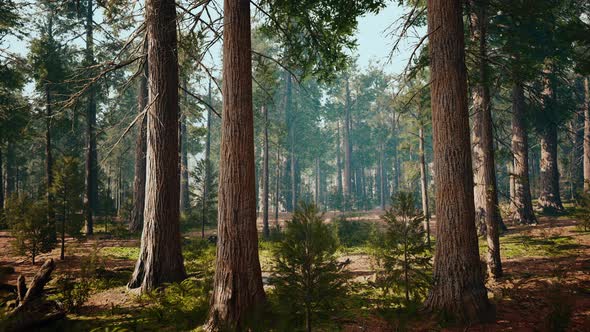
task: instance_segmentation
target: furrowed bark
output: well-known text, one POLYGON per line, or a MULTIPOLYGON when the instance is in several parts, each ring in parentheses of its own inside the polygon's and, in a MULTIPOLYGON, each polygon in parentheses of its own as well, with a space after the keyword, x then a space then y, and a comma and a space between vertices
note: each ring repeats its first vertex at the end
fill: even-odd
POLYGON ((175 2, 171 0, 147 0, 146 5, 146 24, 148 40, 149 86, 149 103, 147 118, 146 196, 144 214, 144 225, 142 234, 140 254, 131 280, 127 286, 132 289, 137 288, 142 292, 150 291, 166 283, 182 281, 186 276, 183 263, 179 222, 179 198, 180 178, 178 146, 179 113, 178 96, 178 61, 176 51, 177 43, 175 2))
POLYGON ((219 177, 218 241, 213 292, 210 304, 209 318, 204 330, 211 331, 238 331, 247 330, 256 321, 253 317, 260 309, 265 300, 258 251, 258 238, 256 224, 256 205, 254 141, 252 98, 251 45, 250 6, 249 0, 224 0, 223 72, 223 107, 219 177))
MULTIPOLYGON (((190 207, 189 190, 188 154, 188 137, 186 121, 186 112, 181 112, 180 119, 180 159, 181 163, 180 167, 181 173, 180 200, 180 209, 181 213, 187 213, 190 207)), ((184 98, 186 107, 188 107, 187 83, 185 78, 183 82, 184 90, 184 98)))
MULTIPOLYGON (((91 86, 88 91, 88 104, 86 110, 86 133, 87 137, 86 162, 86 186, 85 199, 86 225, 86 235, 93 235, 93 217, 97 209, 98 193, 98 181, 97 174, 98 170, 97 153, 96 128, 96 118, 97 108, 95 87, 91 86)), ((86 27, 86 63, 91 66, 94 64, 93 19, 93 0, 87 0, 86 27)))
POLYGON ((425 303, 427 309, 434 312, 442 312, 462 322, 477 322, 490 320, 492 308, 489 302, 480 265, 478 243, 474 220, 475 216, 474 205, 471 150, 469 136, 469 121, 467 99, 467 85, 462 14, 462 2, 458 0, 428 0, 428 23, 431 78, 432 82, 431 89, 435 187, 436 191, 437 241, 434 262, 433 285, 425 303))
POLYGON ((270 236, 269 219, 269 158, 268 125, 268 111, 267 107, 263 106, 262 111, 264 119, 264 131, 263 164, 263 226, 263 235, 267 240, 270 236))
POLYGON ((428 194, 427 173, 425 157, 425 148, 424 125, 421 120, 419 131, 419 150, 420 168, 421 190, 422 210, 424 217, 424 229, 425 229, 427 238, 426 239, 427 244, 430 248, 431 243, 430 236, 430 218, 429 205, 428 194))
POLYGON ((472 26, 472 39, 478 43, 479 64, 478 72, 479 80, 473 89, 474 121, 473 138, 474 154, 474 175, 475 185, 474 189, 476 214, 476 226, 480 234, 486 234, 487 250, 487 260, 488 272, 495 278, 501 277, 503 273, 500 254, 499 229, 502 222, 498 204, 497 187, 494 151, 493 122, 492 117, 488 77, 486 29, 487 21, 486 6, 473 0, 469 3, 472 10, 470 17, 472 26))
POLYGON ((524 92, 522 83, 517 82, 513 83, 512 94, 512 151, 514 156, 513 169, 513 196, 511 200, 511 212, 513 221, 520 224, 536 224, 537 222, 533 209, 530 188, 528 159, 528 143, 527 128, 525 120, 525 115, 524 92))
MULTIPOLYGON (((540 136, 541 153, 540 166, 541 171, 540 174, 541 194, 537 202, 539 208, 545 212, 554 213, 561 213, 565 211, 560 196, 558 161, 558 140, 557 125, 553 120, 549 120, 541 129, 540 136)), ((547 64, 544 70, 543 112, 551 119, 550 113, 555 112, 555 92, 553 86, 553 81, 552 64, 547 64)))
MULTIPOLYGON (((147 137, 147 116, 145 113, 138 122, 136 145, 135 146, 135 160, 133 194, 133 208, 129 228, 130 232, 138 232, 142 229, 144 220, 143 216, 145 204, 146 163, 147 137)), ((137 106, 138 104, 138 113, 143 112, 147 106, 148 98, 148 88, 147 84, 148 76, 148 64, 146 59, 143 70, 143 75, 140 75, 138 87, 137 106)), ((147 44, 146 49, 147 52, 147 44)))
POLYGON ((583 188, 586 193, 590 191, 590 92, 589 81, 588 77, 584 77, 584 89, 585 95, 583 108, 584 114, 584 135, 583 150, 584 148, 583 157, 583 177, 584 183, 583 188))

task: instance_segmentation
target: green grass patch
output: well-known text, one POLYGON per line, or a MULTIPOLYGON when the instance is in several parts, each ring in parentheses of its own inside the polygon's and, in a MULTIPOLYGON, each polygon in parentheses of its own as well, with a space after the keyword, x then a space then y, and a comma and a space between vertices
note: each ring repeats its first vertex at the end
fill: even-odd
MULTIPOLYGON (((552 257, 569 255, 570 251, 580 248, 580 246, 571 236, 553 236, 545 238, 537 237, 526 235, 515 234, 506 236, 500 238, 501 257, 507 259, 526 257, 552 257)), ((481 253, 485 253, 488 247, 484 238, 480 238, 479 244, 481 253)))
POLYGON ((106 247, 100 249, 100 256, 116 259, 138 260, 139 252, 140 251, 139 247, 106 247))

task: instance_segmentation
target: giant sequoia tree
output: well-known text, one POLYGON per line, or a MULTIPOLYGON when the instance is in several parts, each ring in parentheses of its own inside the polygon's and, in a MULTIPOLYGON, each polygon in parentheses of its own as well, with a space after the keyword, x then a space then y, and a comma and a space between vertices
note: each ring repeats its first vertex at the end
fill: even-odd
POLYGON ((431 78, 432 84, 431 93, 435 180, 436 192, 437 240, 434 263, 434 284, 424 306, 431 310, 444 312, 462 321, 481 321, 489 318, 490 307, 479 261, 478 243, 474 220, 475 216, 473 194, 472 160, 470 150, 467 96, 467 84, 462 13, 462 2, 458 0, 428 0, 428 25, 431 78))
POLYGON ((488 67, 487 34, 487 10, 486 5, 473 0, 469 2, 472 10, 470 17, 471 21, 471 37, 477 48, 477 80, 472 93, 474 113, 473 126, 473 155, 475 190, 476 225, 480 234, 486 234, 488 249, 488 255, 487 259, 489 272, 495 277, 499 277, 503 274, 500 256, 499 227, 502 222, 499 209, 498 202, 494 148, 493 125, 490 96, 488 67))
POLYGON ((252 316, 265 300, 259 259, 256 223, 255 167, 254 144, 254 126, 252 100, 251 29, 250 20, 250 2, 246 0, 225 0, 224 5, 223 78, 223 109, 220 159, 219 163, 218 238, 214 284, 208 323, 205 328, 210 331, 233 331, 246 330, 252 322, 252 316))
POLYGON ((181 250, 179 222, 179 194, 180 186, 178 145, 179 141, 178 62, 176 51, 177 42, 175 1, 170 0, 147 0, 145 16, 148 43, 149 89, 149 100, 147 114, 147 163, 144 220, 140 254, 128 288, 139 288, 142 292, 152 290, 164 283, 180 281, 186 277, 181 250))

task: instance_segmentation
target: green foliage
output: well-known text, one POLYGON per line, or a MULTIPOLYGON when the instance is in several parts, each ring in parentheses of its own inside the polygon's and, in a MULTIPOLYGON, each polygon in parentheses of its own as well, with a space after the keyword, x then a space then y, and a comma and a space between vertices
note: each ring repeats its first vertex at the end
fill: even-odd
POLYGON ((278 306, 278 310, 284 317, 283 321, 285 329, 300 328, 302 323, 310 324, 317 321, 325 322, 326 318, 334 315, 343 308, 343 300, 346 296, 347 290, 346 283, 348 276, 344 269, 348 263, 339 263, 335 255, 338 248, 338 239, 335 231, 331 226, 324 223, 315 206, 303 204, 294 214, 292 220, 287 223, 283 241, 276 244, 274 252, 274 264, 270 284, 275 287, 273 294, 278 306))
POLYGON ((88 279, 82 279, 78 280, 75 278, 68 276, 61 276, 55 281, 56 291, 55 300, 68 312, 77 312, 87 301, 90 296, 91 290, 91 285, 88 279))
POLYGON ((47 220, 47 209, 45 201, 35 201, 23 195, 14 195, 7 200, 5 210, 7 220, 12 233, 15 238, 14 243, 15 247, 20 254, 26 254, 31 258, 34 265, 35 259, 38 254, 51 251, 55 247, 55 242, 52 237, 53 231, 47 220))
POLYGON ((328 0, 321 1, 307 0, 298 1, 280 0, 264 0, 259 5, 269 17, 263 28, 264 32, 281 40, 284 47, 284 57, 301 69, 304 74, 312 74, 321 79, 333 78, 333 74, 339 70, 346 67, 349 58, 347 50, 355 47, 355 42, 352 37, 357 26, 357 18, 364 14, 377 12, 383 7, 385 2, 381 0, 358 0, 350 1, 328 0))
POLYGON ((187 279, 179 283, 168 284, 163 288, 143 294, 139 300, 141 304, 145 305, 142 314, 147 324, 156 324, 159 326, 165 326, 174 330, 180 330, 184 331, 193 329, 198 326, 203 324, 207 316, 209 301, 209 286, 199 280, 187 279))
POLYGON ((190 215, 184 216, 181 220, 181 227, 186 230, 196 226, 201 226, 203 222, 203 218, 205 218, 206 226, 216 225, 217 215, 217 173, 213 168, 211 164, 207 166, 206 159, 199 160, 191 174, 190 190, 191 200, 191 210, 190 215), (209 167, 209 178, 207 178, 207 167, 209 167))
POLYGON ((54 168, 54 180, 50 191, 53 195, 53 200, 54 204, 53 208, 59 221, 61 221, 61 229, 62 237, 66 234, 77 238, 81 237, 81 229, 84 222, 83 217, 80 213, 83 206, 83 198, 84 182, 79 161, 73 157, 66 156, 58 160, 54 168))
POLYGON ((590 231, 590 194, 586 193, 580 193, 578 198, 577 207, 574 214, 575 218, 578 222, 577 227, 585 232, 590 231))
POLYGON ((567 288, 562 284, 553 284, 549 287, 547 299, 550 311, 546 318, 546 325, 550 331, 558 332, 567 331, 572 319, 575 307, 573 298, 567 292, 567 288))
POLYGON ((208 241, 204 239, 194 239, 196 240, 191 240, 183 245, 183 255, 186 269, 189 274, 193 274, 205 279, 205 284, 213 280, 216 247, 208 241))
POLYGON ((369 239, 371 235, 374 231, 374 225, 370 223, 365 221, 352 220, 348 220, 343 216, 335 220, 334 223, 337 228, 338 232, 338 237, 340 241, 344 246, 351 247, 364 245, 369 239))
POLYGON ((392 207, 388 209, 382 218, 387 224, 387 229, 385 233, 379 234, 373 243, 372 255, 377 267, 376 279, 374 286, 382 290, 383 294, 397 302, 404 298, 407 306, 411 301, 418 302, 422 300, 430 286, 431 254, 425 240, 425 232, 422 226, 424 218, 421 212, 416 210, 413 193, 401 192, 392 200, 392 207))

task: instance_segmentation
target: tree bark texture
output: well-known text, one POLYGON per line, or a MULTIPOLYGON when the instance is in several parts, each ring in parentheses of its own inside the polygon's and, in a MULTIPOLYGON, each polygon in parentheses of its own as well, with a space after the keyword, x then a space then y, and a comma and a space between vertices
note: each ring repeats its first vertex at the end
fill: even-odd
MULTIPOLYGON (((133 206, 129 228, 130 232, 138 232, 142 229, 144 220, 145 195, 146 173, 147 128, 147 117, 144 113, 138 121, 136 142, 135 149, 135 157, 133 195, 133 206)), ((148 88, 147 84, 148 76, 148 66, 146 57, 146 61, 143 66, 143 73, 139 79, 137 100, 138 110, 140 114, 145 110, 148 100, 148 88)))
MULTIPOLYGON (((180 198, 180 209, 181 213, 187 213, 190 207, 189 188, 188 154, 188 137, 186 119, 186 114, 189 112, 181 112, 180 119, 180 159, 181 163, 180 167, 181 173, 180 198)), ((188 107, 188 95, 186 92, 187 88, 187 84, 186 80, 183 82, 184 90, 185 107, 188 107)))
POLYGON ((428 189, 428 183, 427 181, 428 177, 426 165, 425 154, 425 143, 424 126, 423 122, 420 122, 419 135, 419 149, 420 169, 421 189, 421 193, 422 209, 424 217, 424 228, 426 232, 427 239, 426 239, 428 247, 431 245, 430 236, 430 214, 429 210, 428 189))
POLYGON ((186 276, 183 263, 179 222, 179 199, 180 177, 179 171, 178 136, 179 107, 178 102, 178 61, 176 52, 177 44, 175 1, 169 0, 147 0, 146 5, 146 21, 148 48, 149 77, 148 82, 149 100, 147 118, 146 196, 144 214, 144 225, 142 234, 140 254, 128 288, 140 288, 141 292, 150 291, 165 283, 182 281, 186 276))
POLYGON ((350 109, 351 105, 350 94, 350 84, 347 76, 345 84, 346 84, 345 109, 344 136, 344 179, 343 183, 344 195, 345 201, 350 201, 351 197, 352 189, 352 182, 351 184, 352 176, 352 146, 350 134, 351 126, 351 120, 350 109))
POLYGON ((588 77, 584 77, 584 89, 585 95, 583 108, 584 116, 584 124, 583 161, 583 166, 584 192, 590 192, 590 86, 588 77))
MULTIPOLYGON (((540 133, 541 156, 540 163, 540 178, 541 192, 537 203, 539 208, 545 212, 556 213, 563 212, 564 210, 560 195, 558 161, 558 141, 557 124, 553 121, 549 119, 544 125, 540 133)), ((550 119, 549 113, 556 112, 555 107, 555 94, 553 84, 553 71, 550 65, 546 65, 544 71, 543 112, 546 113, 546 117, 550 119)))
MULTIPOLYGON (((98 179, 97 175, 98 171, 96 131, 96 115, 97 111, 96 96, 96 90, 94 86, 91 86, 88 91, 88 102, 86 110, 86 136, 87 141, 86 154, 86 185, 85 200, 86 226, 86 235, 93 235, 93 217, 97 210, 98 192, 98 179)), ((90 67, 94 64, 93 17, 93 0, 87 0, 86 27, 86 62, 90 67)))
POLYGON ((525 120, 525 113, 524 92, 522 83, 517 82, 513 84, 512 93, 512 151, 514 156, 513 169, 513 195, 511 198, 511 211, 514 222, 521 224, 536 224, 537 221, 533 211, 529 179, 528 148, 527 126, 525 120))
POLYGON ((3 175, 3 155, 1 147, 0 149, 0 222, 4 221, 3 220, 3 213, 5 202, 4 186, 1 184, 4 182, 3 175))
POLYGON ((337 124, 337 138, 336 155, 337 161, 336 159, 337 167, 337 191, 338 197, 342 198, 343 192, 342 170, 341 151, 341 141, 340 126, 340 122, 338 119, 337 124))
POLYGON ((265 300, 258 251, 258 237, 256 223, 255 166, 252 97, 251 44, 250 6, 249 0, 224 0, 223 60, 223 107, 219 177, 218 239, 213 293, 210 304, 209 320, 204 328, 208 331, 238 331, 247 330, 252 321, 252 315, 258 311, 265 300))
POLYGON ((263 174, 262 178, 263 182, 263 234, 266 239, 270 238, 269 217, 269 158, 268 125, 268 111, 267 107, 263 106, 262 110, 264 121, 264 142, 263 151, 263 174))
POLYGON ((475 215, 474 207, 471 150, 469 135, 469 118, 467 100, 467 84, 462 13, 462 2, 458 0, 428 0, 428 23, 430 63, 432 84, 431 88, 435 183, 436 189, 437 241, 434 262, 433 285, 424 306, 431 311, 444 312, 460 321, 468 322, 485 321, 490 319, 491 306, 489 302, 480 265, 478 243, 474 221, 475 215))
MULTIPOLYGON (((201 237, 205 239, 205 226, 208 221, 207 215, 209 199, 209 195, 211 182, 211 163, 210 159, 211 141, 211 110, 212 109, 208 108, 207 113, 207 130, 205 152, 205 175, 203 191, 202 221, 201 226, 201 237)), ((210 79, 208 89, 208 97, 209 105, 212 105, 211 85, 211 81, 210 79)))
POLYGON ((479 79, 473 90, 474 121, 473 136, 474 177, 475 185, 474 190, 476 214, 476 226, 479 234, 485 234, 487 242, 487 261, 488 271, 493 277, 498 278, 502 276, 502 267, 500 254, 499 227, 502 222, 498 202, 494 150, 493 123, 488 81, 487 48, 486 33, 487 17, 485 5, 479 3, 475 0, 470 1, 472 12, 470 16, 472 25, 472 38, 478 45, 478 73, 479 79))

